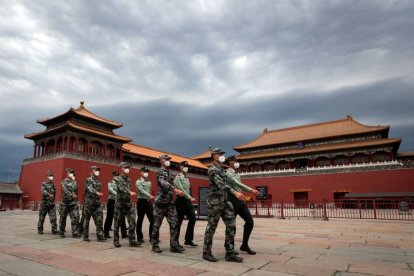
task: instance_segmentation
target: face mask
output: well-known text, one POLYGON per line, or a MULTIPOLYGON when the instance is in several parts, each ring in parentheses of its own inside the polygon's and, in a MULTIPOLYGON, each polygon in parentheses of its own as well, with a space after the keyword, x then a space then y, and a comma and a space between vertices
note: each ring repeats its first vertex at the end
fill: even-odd
POLYGON ((68 176, 71 178, 74 178, 73 172, 72 174, 71 172, 68 176))
POLYGON ((94 174, 95 176, 99 176, 100 172, 99 171, 95 171, 94 174))
POLYGON ((219 161, 220 163, 224 163, 225 161, 226 160, 224 155, 223 155, 219 157, 219 161))
POLYGON ((240 167, 240 163, 236 162, 235 164, 234 162, 234 168, 237 169, 240 167))
POLYGON ((170 160, 169 162, 168 160, 164 162, 164 165, 167 167, 169 167, 171 163, 170 164, 170 160))
POLYGON ((148 177, 148 173, 146 172, 142 175, 146 178, 148 177))
POLYGON ((125 174, 129 174, 129 168, 126 168, 123 170, 125 174))
POLYGON ((184 173, 187 173, 188 171, 188 167, 184 167, 183 170, 184 173))
POLYGON ((75 176, 71 175, 73 176, 69 177, 73 180, 75 180, 75 176))
POLYGON ((51 182, 54 178, 53 176, 49 176, 48 178, 51 182))

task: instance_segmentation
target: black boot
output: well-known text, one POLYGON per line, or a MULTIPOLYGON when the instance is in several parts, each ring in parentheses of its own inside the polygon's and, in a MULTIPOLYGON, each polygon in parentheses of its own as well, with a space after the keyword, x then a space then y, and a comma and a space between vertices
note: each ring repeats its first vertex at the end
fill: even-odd
POLYGON ((153 245, 152 247, 152 251, 155 253, 162 253, 162 250, 160 249, 158 245, 153 245))
POLYGON ((176 246, 171 246, 170 248, 170 252, 175 253, 182 253, 186 250, 178 245, 176 246))
POLYGON ((211 262, 217 262, 218 260, 213 256, 211 252, 207 253, 203 253, 202 257, 203 259, 208 261, 211 262))
POLYGON ((43 230, 42 229, 38 229, 38 234, 44 234, 43 230))
POLYGON ((244 259, 238 256, 233 253, 229 254, 226 254, 225 259, 226 261, 230 262, 234 262, 241 263, 243 260, 244 259))
POLYGON ((248 245, 244 245, 242 244, 240 248, 241 251, 244 251, 251 255, 255 255, 256 253, 255 251, 251 249, 248 245))
POLYGON ((183 244, 188 245, 193 247, 197 247, 198 245, 194 243, 192 242, 194 241, 185 241, 185 243, 183 244))

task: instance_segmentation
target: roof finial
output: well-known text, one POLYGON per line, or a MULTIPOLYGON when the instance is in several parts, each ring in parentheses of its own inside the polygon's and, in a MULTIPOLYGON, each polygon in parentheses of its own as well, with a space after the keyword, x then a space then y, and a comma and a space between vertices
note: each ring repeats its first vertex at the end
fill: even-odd
POLYGON ((268 128, 265 128, 263 132, 263 133, 267 133, 268 132, 268 128))
POLYGON ((84 102, 85 104, 84 100, 81 100, 80 103, 80 107, 84 107, 84 102))
POLYGON ((347 119, 352 119, 352 114, 350 113, 351 114, 347 114, 347 119))
POLYGON ((209 149, 211 152, 211 147, 213 146, 209 145, 209 149))

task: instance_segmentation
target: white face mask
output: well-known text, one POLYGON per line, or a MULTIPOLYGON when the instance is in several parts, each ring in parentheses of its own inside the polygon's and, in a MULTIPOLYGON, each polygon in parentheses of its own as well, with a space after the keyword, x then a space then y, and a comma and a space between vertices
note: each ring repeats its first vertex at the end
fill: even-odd
POLYGON ((240 163, 236 162, 235 164, 234 162, 234 168, 237 169, 240 167, 240 163))
POLYGON ((69 177, 73 180, 75 180, 75 176, 71 175, 73 176, 69 177))
POLYGON ((223 155, 219 157, 219 161, 220 163, 224 163, 226 159, 224 155, 223 155))
POLYGON ((49 176, 48 179, 51 181, 53 181, 54 177, 53 176, 49 176))
POLYGON ((71 172, 68 176, 71 178, 74 178, 73 172, 72 174, 71 172))
POLYGON ((164 165, 167 167, 169 167, 171 163, 170 162, 169 160, 168 160, 164 162, 164 165))
POLYGON ((129 168, 126 168, 122 171, 126 174, 129 174, 129 168))
POLYGON ((94 175, 97 176, 101 175, 100 174, 100 171, 94 171, 94 175))
POLYGON ((188 167, 184 167, 183 170, 184 173, 187 173, 188 171, 188 167))
POLYGON ((144 175, 143 176, 146 178, 147 178, 149 174, 146 172, 142 174, 144 175))

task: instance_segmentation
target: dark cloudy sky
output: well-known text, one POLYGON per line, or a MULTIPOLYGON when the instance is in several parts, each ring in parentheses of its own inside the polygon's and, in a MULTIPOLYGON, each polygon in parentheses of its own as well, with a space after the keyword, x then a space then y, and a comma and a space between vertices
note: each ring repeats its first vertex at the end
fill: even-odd
POLYGON ((414 151, 414 1, 319 1, 315 0, 303 1, 137 1, 133 0, 93 1, 12 1, 0 0, 0 181, 6 181, 10 163, 13 170, 13 179, 17 178, 22 159, 33 154, 32 142, 23 138, 24 134, 42 130, 42 126, 35 123, 36 119, 60 114, 70 107, 78 107, 80 99, 85 100, 87 108, 102 116, 119 121, 125 125, 118 133, 132 138, 137 143, 189 156, 203 152, 209 144, 230 150, 234 146, 252 140, 266 128, 273 129, 344 118, 348 113, 363 124, 378 125, 391 125, 390 136, 404 138, 399 151, 414 151))

